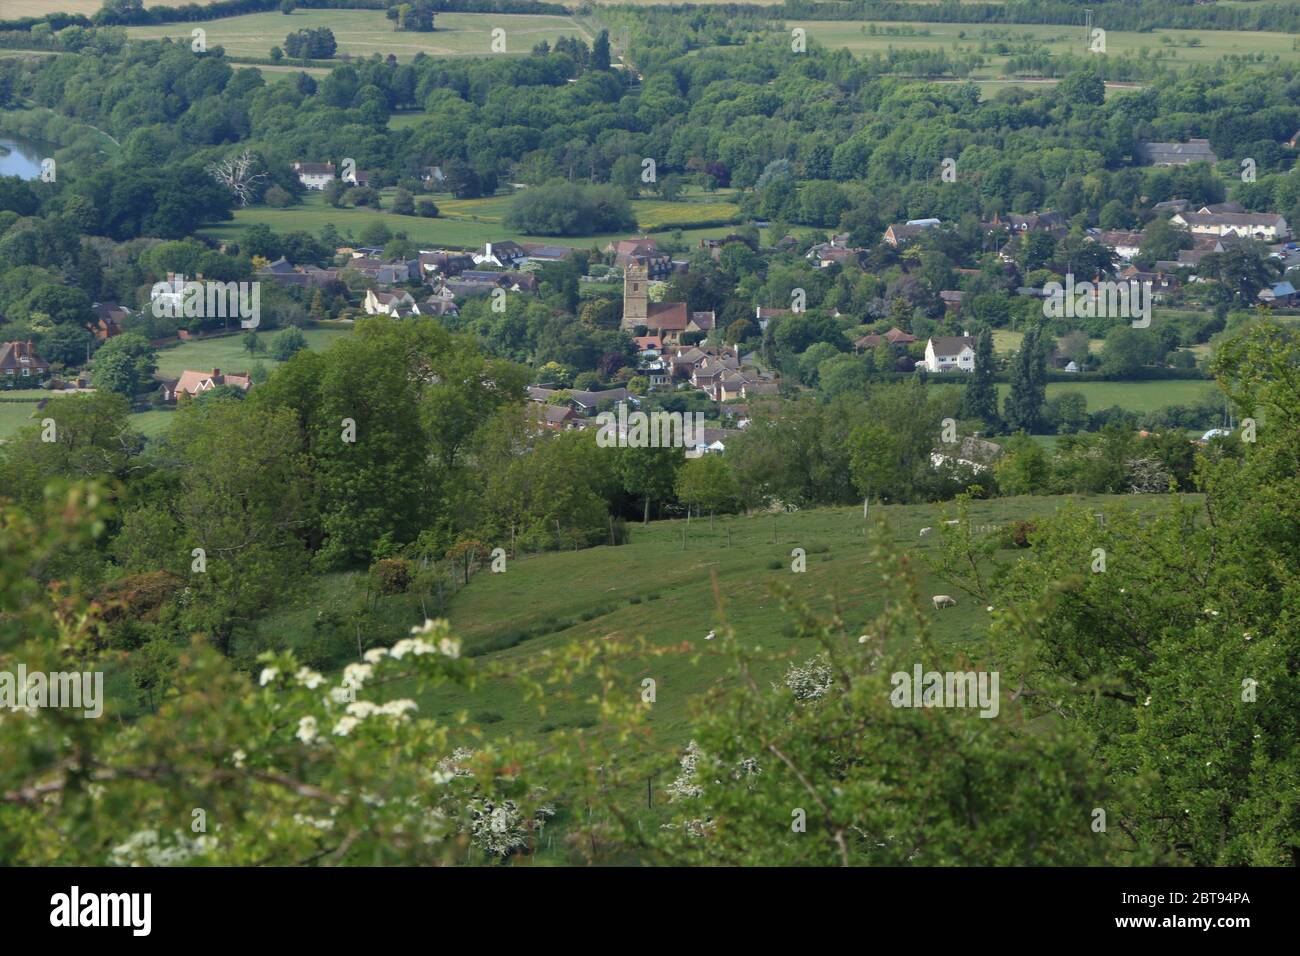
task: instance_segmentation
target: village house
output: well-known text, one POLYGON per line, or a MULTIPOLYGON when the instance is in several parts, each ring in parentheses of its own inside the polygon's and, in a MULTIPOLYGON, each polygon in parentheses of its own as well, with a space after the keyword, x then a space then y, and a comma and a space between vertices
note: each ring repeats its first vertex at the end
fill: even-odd
POLYGON ((424 167, 421 173, 421 181, 425 186, 436 190, 442 187, 446 181, 446 177, 441 167, 436 165, 424 167))
POLYGON ((858 351, 874 350, 882 344, 888 344, 894 348, 895 352, 905 352, 908 345, 916 342, 917 338, 895 327, 891 327, 885 334, 868 334, 854 341, 854 349, 858 351))
POLYGON ((383 262, 364 256, 354 256, 342 269, 347 270, 354 270, 367 279, 373 280, 377 285, 383 288, 412 281, 412 268, 414 264, 417 282, 419 277, 419 264, 417 260, 406 261, 400 260, 383 262))
POLYGON ((976 340, 973 336, 942 336, 932 337, 927 341, 924 366, 930 373, 941 373, 951 371, 974 371, 976 340))
POLYGON ((645 270, 649 280, 660 280, 671 274, 674 268, 673 262, 668 254, 660 252, 655 241, 647 236, 642 238, 620 240, 606 246, 604 252, 614 254, 613 266, 624 269, 630 266, 636 266, 645 270))
POLYGON ((160 389, 164 402, 175 403, 181 394, 186 394, 193 398, 222 385, 230 385, 246 391, 252 386, 251 377, 245 373, 222 373, 220 369, 214 369, 209 371, 185 370, 179 378, 173 380, 165 379, 160 381, 160 389))
POLYGON ((0 344, 0 378, 6 388, 34 387, 49 371, 50 365, 33 350, 32 342, 28 340, 7 342, 0 344))
POLYGON ((513 269, 522 264, 528 257, 526 250, 516 242, 507 240, 503 242, 491 243, 486 243, 483 248, 473 255, 474 263, 479 266, 496 267, 503 269, 513 269))
POLYGON ((363 304, 364 311, 370 315, 383 314, 396 317, 404 317, 414 314, 420 314, 412 296, 408 292, 388 293, 368 289, 363 304))
POLYGON ((1127 261, 1139 254, 1143 238, 1142 232, 1126 230, 1090 230, 1089 235, 1099 244, 1115 253, 1119 258, 1127 261))
POLYGON ((114 303, 103 303, 95 302, 92 307, 95 317, 95 322, 87 324, 87 328, 101 341, 122 334, 124 321, 133 314, 132 310, 114 303))
POLYGON ((910 220, 905 223, 891 224, 884 233, 883 240, 892 246, 897 247, 922 235, 926 229, 937 227, 941 224, 940 220, 935 218, 910 220))
POLYGON ((275 282, 277 285, 303 288, 323 288, 338 280, 339 269, 322 269, 312 264, 302 267, 295 267, 283 257, 258 270, 257 275, 259 279, 275 282))
POLYGON ((556 263, 567 261, 575 255, 576 250, 572 247, 535 243, 519 243, 526 255, 526 262, 539 264, 556 263))
POLYGON ((1191 138, 1187 143, 1163 143, 1151 142, 1137 144, 1136 157, 1142 165, 1157 166, 1180 166, 1198 162, 1216 163, 1219 159, 1210 147, 1208 139, 1191 138))
POLYGON ((473 269, 476 263, 472 255, 464 253, 458 253, 446 251, 434 251, 432 252, 420 252, 417 259, 422 275, 426 277, 438 276, 449 277, 459 276, 464 271, 473 269))
POLYGON ((753 251, 757 251, 747 239, 737 234, 730 234, 721 238, 707 238, 699 240, 699 248, 708 251, 711 258, 715 261, 719 261, 723 247, 733 243, 742 243, 753 251))
POLYGON ((1289 225, 1283 216, 1272 213, 1258 213, 1204 212, 1192 213, 1182 212, 1171 217, 1170 223, 1188 228, 1193 234, 1222 237, 1235 236, 1269 242, 1281 241, 1290 237, 1289 225))
POLYGON ((308 189, 323 190, 327 184, 336 178, 336 167, 331 163, 293 162, 290 169, 296 174, 301 184, 308 189))

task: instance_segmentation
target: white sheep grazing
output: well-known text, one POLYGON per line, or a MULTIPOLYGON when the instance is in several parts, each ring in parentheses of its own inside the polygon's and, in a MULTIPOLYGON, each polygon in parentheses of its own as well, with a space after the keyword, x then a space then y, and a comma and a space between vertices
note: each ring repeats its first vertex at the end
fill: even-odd
POLYGON ((951 520, 947 520, 943 523, 950 526, 955 526, 961 524, 960 519, 953 519, 951 520))
POLYGON ((919 536, 924 537, 930 534, 933 529, 929 527, 925 527, 920 529, 919 536))
POLYGON ((715 632, 711 629, 705 637, 705 640, 713 640, 715 637, 715 632))
POLYGON ((948 607, 956 606, 957 602, 953 597, 946 595, 934 595, 931 599, 936 610, 948 607))

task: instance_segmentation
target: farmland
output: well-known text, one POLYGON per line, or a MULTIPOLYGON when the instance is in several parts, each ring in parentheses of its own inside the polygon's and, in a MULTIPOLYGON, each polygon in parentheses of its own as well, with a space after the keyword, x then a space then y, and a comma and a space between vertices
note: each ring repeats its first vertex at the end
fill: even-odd
MULTIPOLYGON (((485 56, 491 54, 492 29, 504 29, 507 55, 524 55, 542 40, 552 43, 561 36, 579 36, 589 41, 591 37, 581 25, 568 17, 521 15, 438 13, 434 33, 397 32, 382 10, 297 10, 287 16, 278 11, 250 14, 202 22, 209 46, 222 46, 230 57, 269 57, 273 46, 283 46, 285 35, 298 30, 330 28, 338 43, 338 56, 367 57, 373 54, 394 55, 400 60, 409 60, 418 53, 434 56, 485 56)), ((128 35, 138 39, 170 38, 188 43, 195 24, 180 23, 128 28, 128 35)))
MULTIPOLYGON (((244 348, 243 335, 233 335, 183 343, 158 350, 158 374, 168 377, 178 376, 186 369, 208 370, 218 368, 230 371, 245 371, 253 361, 263 362, 270 369, 281 364, 266 353, 259 353, 255 358, 244 348)), ((303 330, 309 348, 322 349, 350 333, 345 330, 318 328, 303 330)), ((256 334, 259 341, 268 346, 276 332, 267 331, 256 334)))
MULTIPOLYGON (((978 77, 997 77, 1008 58, 1002 48, 1044 50, 1055 55, 1088 53, 1083 26, 1024 24, 979 25, 952 23, 893 22, 872 24, 861 21, 787 21, 787 28, 805 28, 809 40, 830 48, 844 48, 861 57, 890 50, 945 50, 949 52, 984 53, 987 62, 978 77)), ((1212 62, 1228 55, 1262 54, 1288 61, 1300 61, 1300 52, 1295 49, 1293 36, 1281 33, 1230 31, 1159 29, 1147 33, 1106 31, 1106 53, 1110 56, 1170 56, 1172 65, 1182 67, 1212 62)))
MULTIPOLYGON (((526 241, 549 242, 585 247, 624 237, 624 233, 557 237, 520 235, 509 232, 502 223, 510 197, 500 196, 476 200, 453 200, 440 193, 432 197, 442 213, 439 218, 404 216, 365 207, 335 208, 328 205, 320 193, 307 196, 301 205, 281 209, 259 206, 235 211, 234 222, 209 225, 202 232, 216 239, 234 239, 248 227, 262 222, 278 233, 300 230, 317 235, 326 224, 332 224, 342 233, 355 235, 377 220, 394 232, 404 232, 412 241, 427 245, 466 249, 479 247, 485 242, 507 238, 526 241)), ((686 224, 730 218, 738 208, 729 203, 662 202, 655 200, 638 200, 631 204, 643 231, 664 236, 680 225, 687 241, 725 235, 731 230, 725 226, 692 229, 686 224)))

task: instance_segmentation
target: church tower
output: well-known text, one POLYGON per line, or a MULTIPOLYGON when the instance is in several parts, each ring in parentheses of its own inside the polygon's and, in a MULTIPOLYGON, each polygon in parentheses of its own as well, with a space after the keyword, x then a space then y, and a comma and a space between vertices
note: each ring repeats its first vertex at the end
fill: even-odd
POLYGON ((624 301, 623 317, 621 327, 628 331, 638 325, 646 325, 648 312, 648 268, 630 262, 625 268, 624 301))

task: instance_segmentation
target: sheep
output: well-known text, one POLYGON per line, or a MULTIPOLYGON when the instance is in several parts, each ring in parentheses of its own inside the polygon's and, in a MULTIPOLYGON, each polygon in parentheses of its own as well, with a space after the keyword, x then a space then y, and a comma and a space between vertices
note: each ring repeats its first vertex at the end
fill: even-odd
POLYGON ((920 529, 919 536, 924 537, 930 534, 933 528, 928 527, 924 527, 920 529))
POLYGON ((936 610, 948 607, 956 606, 957 602, 953 597, 946 595, 934 595, 931 599, 936 610))
POLYGON ((712 641, 715 637, 715 632, 711 629, 705 637, 705 641, 712 641))
POLYGON ((961 524, 960 519, 953 519, 951 520, 947 520, 943 523, 950 526, 955 526, 961 524))

